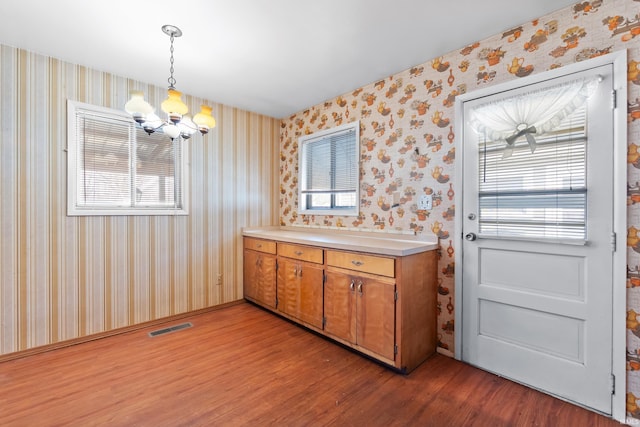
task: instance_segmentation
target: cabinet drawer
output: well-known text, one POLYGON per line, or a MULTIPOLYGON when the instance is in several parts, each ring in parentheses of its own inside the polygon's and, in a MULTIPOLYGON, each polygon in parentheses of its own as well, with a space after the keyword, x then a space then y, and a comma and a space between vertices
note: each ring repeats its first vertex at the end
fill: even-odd
POLYGON ((276 254, 276 242, 272 241, 244 237, 244 245, 245 249, 249 249, 253 250, 272 254, 276 254))
POLYGON ((382 257, 373 255, 367 255, 358 253, 327 250, 327 265, 368 273, 390 277, 395 277, 395 258, 382 257))
POLYGON ((323 249, 285 243, 277 242, 277 249, 278 255, 290 258, 309 262, 323 264, 323 249))

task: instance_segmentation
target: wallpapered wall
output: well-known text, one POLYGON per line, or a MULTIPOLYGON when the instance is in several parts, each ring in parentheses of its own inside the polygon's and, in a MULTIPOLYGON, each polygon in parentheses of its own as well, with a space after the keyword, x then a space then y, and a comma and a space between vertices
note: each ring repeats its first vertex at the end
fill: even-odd
MULTIPOLYGON (((70 217, 66 215, 66 169, 67 124, 66 103, 68 99, 122 110, 131 90, 143 90, 152 105, 158 106, 166 96, 166 88, 156 87, 10 47, 0 47, 0 355, 76 338, 242 299, 242 252, 241 227, 271 225, 277 221, 278 120, 226 106, 211 103, 218 125, 205 137, 195 135, 188 143, 190 168, 190 216, 146 216, 70 217)), ((204 100, 186 95, 185 100, 191 111, 197 110, 204 100)))
POLYGON ((624 49, 628 51, 628 281, 628 364, 627 410, 632 417, 640 418, 640 234, 640 98, 640 0, 597 0, 578 3, 573 6, 509 29, 490 38, 469 45, 295 114, 282 122, 280 136, 280 225, 339 227, 397 232, 432 233, 440 238, 438 303, 439 347, 453 352, 454 335, 454 225, 456 184, 453 180, 455 155, 454 100, 459 94, 624 49), (297 215, 297 161, 299 136, 353 121, 361 120, 361 186, 360 215, 355 217, 297 215), (424 212, 417 210, 417 198, 423 194, 433 194, 434 210, 424 212), (399 207, 392 208, 394 191, 402 194, 399 207))

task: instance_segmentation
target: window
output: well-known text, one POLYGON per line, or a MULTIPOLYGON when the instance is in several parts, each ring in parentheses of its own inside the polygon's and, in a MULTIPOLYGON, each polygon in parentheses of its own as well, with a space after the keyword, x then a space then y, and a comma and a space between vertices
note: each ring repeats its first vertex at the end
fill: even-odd
POLYGON ((185 199, 186 169, 185 160, 185 145, 179 137, 174 140, 159 132, 149 135, 136 124, 125 112, 69 101, 68 106, 68 215, 166 215, 187 214, 185 199))
POLYGON ((536 147, 533 153, 525 136, 516 139, 510 156, 505 156, 505 140, 486 141, 480 138, 479 157, 479 230, 483 236, 582 240, 586 240, 586 208, 587 200, 586 177, 586 107, 583 106, 564 119, 560 125, 551 132, 536 138, 536 147))
POLYGON ((299 211, 303 214, 346 215, 359 215, 359 122, 352 123, 299 138, 300 147, 299 162, 299 211))

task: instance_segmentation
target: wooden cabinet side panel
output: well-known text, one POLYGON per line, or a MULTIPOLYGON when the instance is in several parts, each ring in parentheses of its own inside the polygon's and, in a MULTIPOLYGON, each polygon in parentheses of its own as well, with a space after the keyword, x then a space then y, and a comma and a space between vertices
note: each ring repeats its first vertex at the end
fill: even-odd
POLYGON ((355 344, 356 340, 355 319, 355 291, 350 290, 350 284, 352 279, 350 275, 331 271, 326 271, 327 278, 324 288, 324 315, 326 319, 325 328, 325 332, 336 337, 340 338, 355 344))
POLYGON ((358 280, 356 293, 357 303, 357 344, 388 359, 394 359, 395 336, 395 285, 371 279, 368 279, 362 283, 362 292, 360 292, 360 280, 358 280))
POLYGON ((402 365, 407 371, 411 371, 436 351, 437 339, 436 333, 437 323, 437 255, 435 250, 399 258, 398 263, 398 318, 396 327, 399 338, 399 352, 402 361, 402 365))

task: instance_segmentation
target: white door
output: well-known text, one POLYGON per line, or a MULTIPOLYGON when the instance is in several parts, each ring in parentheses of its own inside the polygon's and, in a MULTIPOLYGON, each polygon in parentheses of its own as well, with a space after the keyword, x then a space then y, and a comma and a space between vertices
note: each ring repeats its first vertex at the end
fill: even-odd
POLYGON ((613 176, 612 65, 596 68, 464 103, 463 181, 461 219, 464 239, 462 245, 462 359, 481 368, 610 415, 612 398, 612 296, 613 176), (584 109, 579 109, 548 135, 534 136, 535 152, 531 152, 525 124, 519 127, 521 135, 514 143, 511 156, 504 156, 506 141, 490 141, 469 125, 471 115, 489 103, 502 106, 519 96, 527 98, 563 84, 580 80, 591 82, 592 91, 584 109), (594 84, 599 75, 601 82, 594 84))

